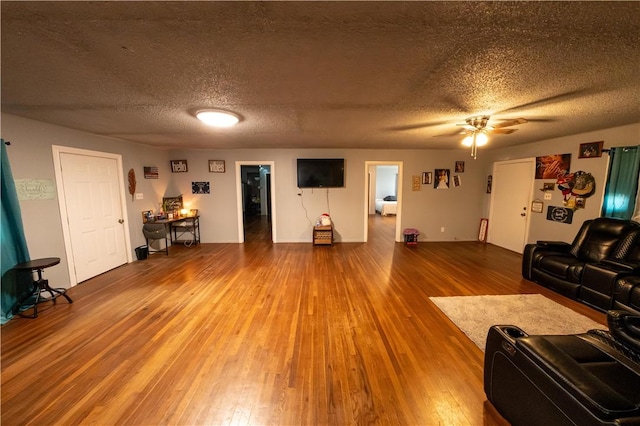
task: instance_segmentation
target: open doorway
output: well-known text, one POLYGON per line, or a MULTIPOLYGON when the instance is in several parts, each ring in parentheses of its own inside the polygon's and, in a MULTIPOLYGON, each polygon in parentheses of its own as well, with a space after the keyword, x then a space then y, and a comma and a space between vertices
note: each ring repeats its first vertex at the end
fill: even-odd
POLYGON ((402 162, 384 161, 365 161, 365 201, 365 218, 364 241, 368 241, 370 229, 378 234, 385 235, 397 242, 401 241, 402 170, 402 162))
POLYGON ((275 232, 272 189, 273 185, 273 162, 237 162, 238 193, 238 208, 239 242, 275 242, 275 232))

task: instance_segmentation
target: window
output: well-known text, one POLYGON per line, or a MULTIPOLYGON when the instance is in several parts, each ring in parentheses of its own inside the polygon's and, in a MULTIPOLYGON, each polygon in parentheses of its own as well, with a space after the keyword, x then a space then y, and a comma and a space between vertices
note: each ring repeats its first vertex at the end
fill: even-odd
POLYGON ((609 171, 605 188, 604 201, 602 211, 602 216, 607 217, 639 220, 638 216, 640 212, 637 205, 639 181, 640 159, 640 146, 620 147, 611 148, 610 153, 609 171))

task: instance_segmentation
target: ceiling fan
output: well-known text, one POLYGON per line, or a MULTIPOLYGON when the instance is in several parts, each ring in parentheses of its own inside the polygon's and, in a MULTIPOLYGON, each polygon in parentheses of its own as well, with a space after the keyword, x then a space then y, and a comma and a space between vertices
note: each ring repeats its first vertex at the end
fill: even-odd
POLYGON ((457 126, 462 126, 463 130, 459 133, 467 135, 463 141, 463 145, 471 147, 471 155, 475 160, 477 156, 477 147, 485 145, 488 141, 488 134, 510 134, 518 130, 509 127, 529 122, 523 118, 519 118, 508 120, 495 124, 489 125, 490 116, 485 115, 467 118, 464 123, 457 124, 457 126))

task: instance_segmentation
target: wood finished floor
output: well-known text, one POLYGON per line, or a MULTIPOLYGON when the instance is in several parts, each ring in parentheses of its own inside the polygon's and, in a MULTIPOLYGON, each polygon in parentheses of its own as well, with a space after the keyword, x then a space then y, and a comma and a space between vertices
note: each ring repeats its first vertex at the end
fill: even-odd
POLYGON ((420 243, 415 248, 393 242, 394 217, 374 216, 371 223, 369 242, 333 245, 249 243, 243 244, 204 244, 193 247, 171 247, 170 256, 158 255, 119 268, 80 284, 69 291, 74 304, 43 305, 38 319, 16 318, 1 328, 1 420, 3 425, 112 424, 145 425, 265 424, 300 425, 326 424, 435 425, 506 425, 486 399, 482 386, 483 353, 429 301, 429 296, 540 293, 604 324, 604 315, 520 278, 521 256, 503 249, 474 242, 420 243))

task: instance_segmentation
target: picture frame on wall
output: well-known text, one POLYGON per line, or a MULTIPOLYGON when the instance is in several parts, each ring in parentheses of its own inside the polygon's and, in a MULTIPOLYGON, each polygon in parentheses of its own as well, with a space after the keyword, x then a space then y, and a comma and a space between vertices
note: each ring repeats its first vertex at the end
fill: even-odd
POLYGON ((173 174, 174 173, 187 172, 188 170, 187 164, 187 160, 171 160, 170 162, 171 166, 171 170, 173 174))
POLYGON ((456 161, 455 164, 455 173, 463 173, 465 168, 465 162, 463 161, 456 161))
POLYGON ((559 177, 569 173, 571 162, 571 153, 567 154, 561 154, 547 155, 536 157, 536 164, 535 179, 556 179, 559 177))
POLYGON ((223 160, 209 160, 209 172, 214 173, 225 173, 225 161, 223 160))
POLYGON ((144 178, 147 179, 158 179, 159 177, 159 171, 158 167, 154 166, 144 166, 143 168, 144 174, 144 178))
POLYGON ((597 158, 602 157, 603 147, 603 141, 596 141, 598 142, 593 142, 580 144, 579 151, 579 158, 597 158))
POLYGON ((434 189, 449 189, 450 181, 450 169, 435 169, 434 174, 434 189))
POLYGON ((423 172, 422 175, 422 184, 425 185, 430 185, 432 182, 433 176, 432 172, 423 172))

